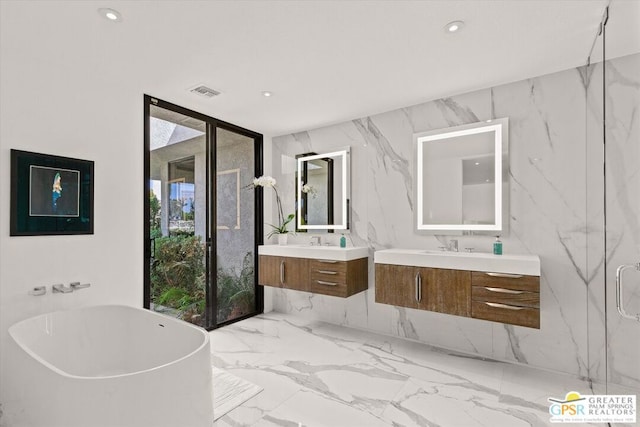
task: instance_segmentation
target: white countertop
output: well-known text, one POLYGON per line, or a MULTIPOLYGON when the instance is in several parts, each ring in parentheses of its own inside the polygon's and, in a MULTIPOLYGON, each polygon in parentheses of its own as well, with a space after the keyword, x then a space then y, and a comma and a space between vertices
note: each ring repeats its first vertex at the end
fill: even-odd
POLYGON ((317 246, 298 244, 292 244, 290 245, 262 245, 258 247, 258 255, 264 255, 303 258, 332 260, 341 261, 346 261, 368 257, 369 251, 368 247, 351 247, 341 248, 337 246, 317 246))
POLYGON ((499 255, 494 255, 490 253, 472 252, 456 252, 409 249, 388 249, 374 252, 374 263, 390 264, 423 267, 490 272, 494 272, 540 276, 540 258, 536 255, 515 255, 511 254, 499 255))

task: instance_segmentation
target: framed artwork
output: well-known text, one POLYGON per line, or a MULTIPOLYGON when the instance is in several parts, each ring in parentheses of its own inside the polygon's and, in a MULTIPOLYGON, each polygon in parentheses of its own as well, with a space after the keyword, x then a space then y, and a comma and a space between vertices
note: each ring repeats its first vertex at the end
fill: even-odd
POLYGON ((90 161, 11 149, 10 236, 17 236, 87 234, 93 234, 94 162, 90 161))

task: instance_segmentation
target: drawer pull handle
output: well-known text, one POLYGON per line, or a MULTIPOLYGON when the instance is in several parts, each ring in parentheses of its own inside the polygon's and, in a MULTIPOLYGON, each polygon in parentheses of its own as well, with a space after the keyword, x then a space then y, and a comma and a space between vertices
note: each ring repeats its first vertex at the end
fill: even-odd
POLYGON ((336 275, 339 274, 335 271, 323 270, 317 270, 318 273, 323 274, 332 275, 336 275))
POLYGON ((520 307, 504 304, 499 303, 485 302, 485 304, 491 307, 497 308, 501 308, 519 311, 517 310, 521 310, 525 307, 520 307))
POLYGON ((493 277, 506 278, 512 278, 516 279, 521 278, 524 276, 522 275, 516 274, 500 273, 490 272, 486 272, 486 275, 493 277))
POLYGON ((337 286, 338 284, 339 283, 325 281, 319 280, 317 280, 317 283, 323 285, 333 286, 337 286))
POLYGON ((321 263, 325 263, 334 264, 338 262, 339 261, 334 260, 318 259, 317 261, 321 263))
POLYGON ((515 294, 513 295, 525 293, 523 292, 525 291, 520 291, 507 289, 492 287, 483 287, 487 290, 492 292, 508 294, 515 294))
POLYGON ((488 276, 495 277, 505 277, 508 279, 520 279, 522 276, 522 274, 518 274, 500 273, 484 273, 488 276))
POLYGON ((418 272, 415 277, 415 298, 417 302, 421 302, 422 296, 422 291, 421 286, 422 288, 422 282, 420 273, 418 272))
POLYGON ((285 277, 285 262, 286 261, 282 260, 280 266, 280 282, 281 286, 284 285, 285 277))

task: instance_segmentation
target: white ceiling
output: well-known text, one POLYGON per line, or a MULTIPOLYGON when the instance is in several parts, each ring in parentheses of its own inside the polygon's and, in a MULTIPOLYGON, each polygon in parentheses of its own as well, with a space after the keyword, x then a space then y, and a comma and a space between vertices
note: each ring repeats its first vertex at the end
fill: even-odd
MULTIPOLYGON (((146 93, 220 119, 272 136, 319 127, 448 96, 584 65, 608 0, 412 1, 57 1, 1 1, 5 38, 2 48, 23 49, 22 56, 37 55, 39 49, 57 46, 64 61, 51 60, 50 66, 91 67, 90 74, 117 70, 126 79, 140 79, 146 93), (200 83, 222 92, 220 96, 208 100, 187 91, 200 83), (111 7, 122 13, 123 22, 111 23, 97 14, 99 7, 111 7), (465 28, 457 34, 445 34, 444 25, 452 20, 465 20, 465 28), (265 89, 275 93, 270 99, 260 95, 265 89)), ((610 24, 617 26, 606 46, 609 58, 640 51, 640 0, 612 0, 610 24)))

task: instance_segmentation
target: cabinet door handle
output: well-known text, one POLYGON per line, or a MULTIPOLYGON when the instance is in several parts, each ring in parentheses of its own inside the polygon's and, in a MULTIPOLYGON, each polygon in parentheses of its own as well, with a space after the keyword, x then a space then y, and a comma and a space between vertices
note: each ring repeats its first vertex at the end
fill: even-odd
POLYGON ((283 259, 280 264, 280 284, 283 285, 284 285, 285 277, 285 262, 283 259))
POLYGON ((421 288, 422 282, 421 277, 419 272, 417 272, 415 278, 415 298, 417 302, 420 302, 422 297, 422 293, 421 288))
POLYGON ((524 293, 524 291, 520 291, 493 287, 484 287, 486 290, 497 293, 512 294, 520 294, 524 293))
POLYGON ((323 285, 333 286, 337 286, 339 284, 334 282, 330 282, 319 280, 317 280, 317 283, 323 285))
POLYGON ((485 274, 492 277, 507 278, 515 278, 513 279, 521 278, 524 276, 519 274, 500 273, 490 272, 486 272, 485 274))
POLYGON ((334 260, 320 259, 316 260, 321 263, 325 263, 334 264, 338 262, 339 261, 334 260))
POLYGON ((317 270, 318 273, 323 274, 332 275, 336 275, 339 274, 335 271, 323 270, 317 270))
POLYGON ((489 302, 485 302, 485 304, 491 307, 497 308, 501 308, 519 311, 517 310, 521 310, 525 307, 521 307, 504 304, 498 303, 489 302))

